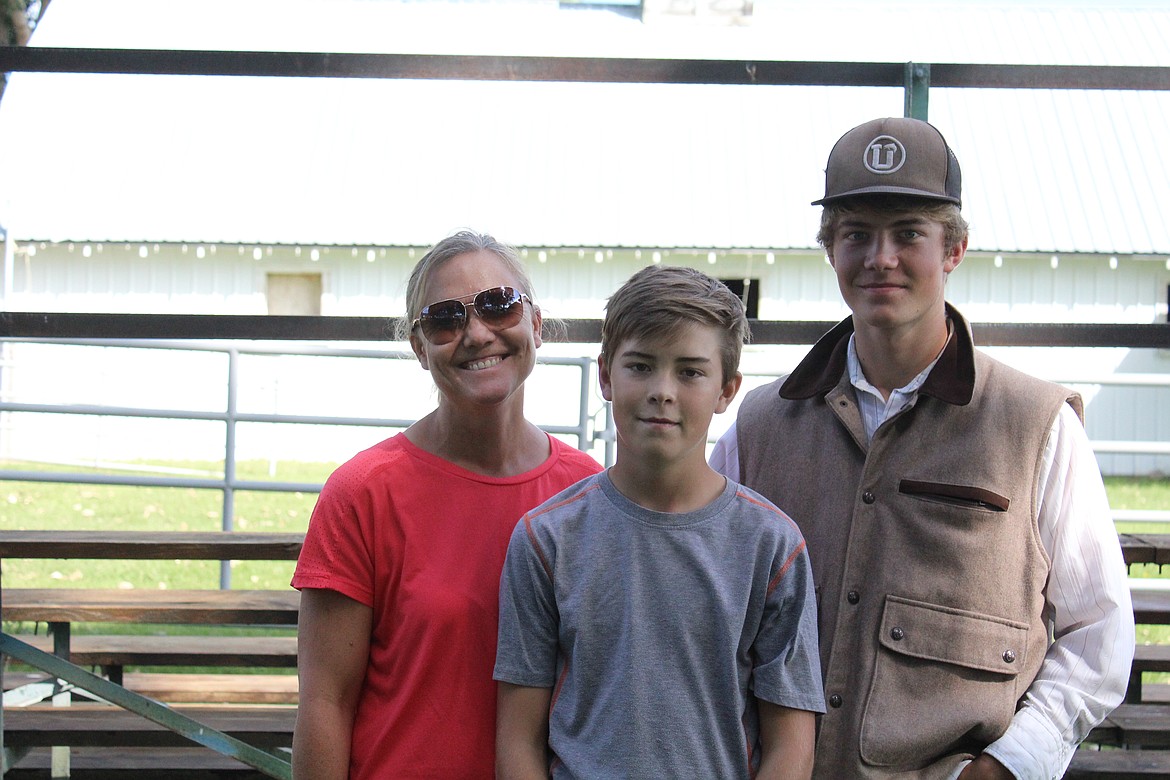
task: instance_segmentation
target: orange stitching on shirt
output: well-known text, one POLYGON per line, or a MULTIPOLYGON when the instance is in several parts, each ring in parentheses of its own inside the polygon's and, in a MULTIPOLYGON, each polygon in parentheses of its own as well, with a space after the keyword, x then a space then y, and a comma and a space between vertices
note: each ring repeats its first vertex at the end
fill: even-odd
POLYGON ((805 542, 802 540, 800 544, 796 547, 779 570, 773 579, 769 582, 766 593, 770 595, 784 575, 789 569, 797 558, 805 550, 805 542))

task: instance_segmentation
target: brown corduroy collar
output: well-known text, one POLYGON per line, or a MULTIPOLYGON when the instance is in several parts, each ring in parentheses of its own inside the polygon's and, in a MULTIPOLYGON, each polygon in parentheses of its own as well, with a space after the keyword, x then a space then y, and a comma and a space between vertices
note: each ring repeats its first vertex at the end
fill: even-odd
MULTIPOLYGON (((847 368, 847 353, 849 336, 855 331, 851 315, 838 324, 820 339, 783 383, 779 392, 781 397, 792 400, 802 400, 825 394, 837 386, 847 368)), ((969 324, 956 309, 947 302, 946 312, 953 325, 950 337, 934 368, 927 377, 918 392, 954 405, 967 405, 973 396, 975 380, 974 347, 969 324)))

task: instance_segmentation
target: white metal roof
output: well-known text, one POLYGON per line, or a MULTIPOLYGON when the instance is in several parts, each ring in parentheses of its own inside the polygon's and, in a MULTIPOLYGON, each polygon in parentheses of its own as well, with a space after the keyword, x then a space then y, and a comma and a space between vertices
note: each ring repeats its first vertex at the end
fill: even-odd
MULTIPOLYGON (((824 160, 839 134, 870 117, 902 114, 901 89, 137 76, 15 73, 0 105, 0 221, 16 239, 428 245, 458 227, 476 227, 521 245, 805 248, 813 246, 824 160)), ((499 54, 905 62, 975 62, 1021 64, 1170 65, 1170 9, 1165 2, 1074 2, 756 0, 749 27, 713 26, 664 18, 646 24, 610 13, 558 9, 556 2, 411 2, 384 0, 54 0, 32 43, 41 46, 499 54)), ((1170 92, 1123 92, 931 89, 930 118, 949 139, 963 166, 965 205, 975 250, 1170 254, 1170 131, 1170 92)))

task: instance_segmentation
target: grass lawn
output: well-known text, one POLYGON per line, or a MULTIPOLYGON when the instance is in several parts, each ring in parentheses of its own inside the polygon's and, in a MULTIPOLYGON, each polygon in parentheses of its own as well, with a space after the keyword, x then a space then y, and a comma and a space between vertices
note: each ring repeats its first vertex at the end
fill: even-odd
MULTIPOLYGON (((222 494, 216 490, 15 482, 0 483, 0 528, 49 530, 58 529, 93 530, 208 531, 221 529, 222 494)), ((86 560, 5 560, 0 578, 3 587, 64 587, 169 589, 216 588, 219 584, 219 563, 214 561, 86 560)), ((304 532, 317 494, 238 491, 235 496, 235 529, 253 532, 304 532)), ((1110 478, 1105 481, 1111 505, 1118 509, 1170 509, 1170 479, 1140 478, 1110 478)), ((236 470, 241 479, 320 484, 337 465, 332 463, 279 463, 273 475, 267 461, 239 462, 236 470)), ((232 563, 232 585, 237 589, 288 589, 294 565, 291 561, 245 561, 232 563)), ((160 466, 201 475, 222 474, 222 463, 143 464, 143 474, 160 466)), ((1138 626, 1138 643, 1170 642, 1170 626, 1138 626)), ((1170 524, 1128 523, 1117 526, 1120 532, 1170 533, 1170 524)), ((1131 569, 1133 577, 1162 577, 1166 575, 1153 565, 1131 569)), ((124 626, 116 630, 174 631, 175 627, 124 626)), ((3 463, 11 469, 48 469, 43 465, 3 463)), ((74 630, 81 632, 114 628, 79 625, 74 630)), ((34 627, 5 625, 5 630, 32 631, 34 627)), ((196 628, 192 631, 227 631, 219 628, 196 628)), ((256 629, 266 634, 280 630, 256 629)), ((78 471, 72 467, 58 470, 78 471)))
MULTIPOLYGON (((34 530, 221 531, 223 493, 215 490, 25 482, 0 482, 0 528, 34 530)), ((0 583, 4 587, 56 587, 181 589, 219 588, 220 563, 216 561, 161 560, 36 560, 4 560, 0 583)), ((316 493, 236 491, 234 527, 242 532, 304 532, 316 498, 316 493)), ((290 635, 294 628, 221 626, 73 624, 73 633, 241 634, 290 635)), ((337 463, 280 463, 272 475, 266 461, 237 463, 239 479, 318 484, 324 481, 337 463)), ((244 589, 288 589, 295 563, 291 561, 238 561, 231 564, 232 587, 244 589)), ((157 474, 159 466, 203 479, 222 476, 222 463, 146 463, 141 474, 157 474)), ((25 470, 96 471, 90 469, 7 462, 4 468, 25 470)), ((296 673, 292 670, 197 668, 186 671, 259 673, 296 673)), ((4 630, 13 633, 43 633, 47 627, 4 622, 4 630)), ((175 671, 179 669, 143 668, 127 671, 175 671)))

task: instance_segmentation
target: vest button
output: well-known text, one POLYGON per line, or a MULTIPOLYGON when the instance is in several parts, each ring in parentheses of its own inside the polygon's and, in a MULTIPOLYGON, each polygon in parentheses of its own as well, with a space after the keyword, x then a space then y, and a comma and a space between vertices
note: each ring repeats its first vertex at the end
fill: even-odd
POLYGON ((856 591, 849 591, 847 594, 847 600, 849 604, 855 604, 859 603, 860 599, 860 594, 856 591))
POLYGON ((896 641, 899 641, 903 639, 905 635, 904 631, 899 627, 895 627, 891 629, 890 634, 891 638, 896 641))
POLYGON ((829 705, 834 708, 840 708, 843 703, 843 698, 838 694, 834 694, 829 697, 829 705))
POLYGON ((862 499, 865 504, 873 504, 876 500, 876 496, 870 491, 865 491, 862 496, 862 499))
POLYGON ((1016 655, 1014 651, 1009 649, 1003 652, 1002 657, 1005 663, 1013 663, 1016 659, 1016 655))

